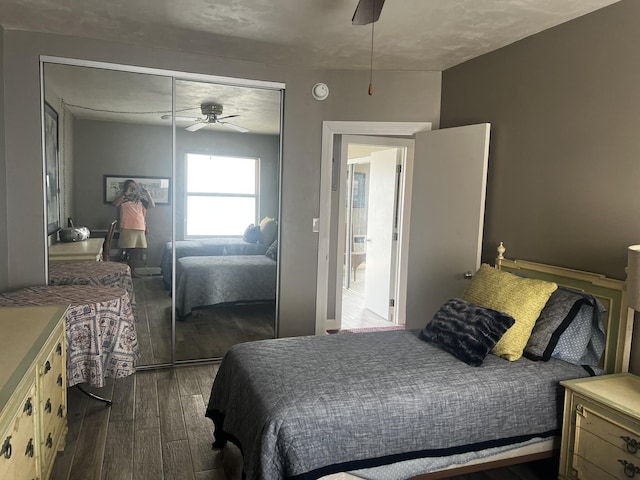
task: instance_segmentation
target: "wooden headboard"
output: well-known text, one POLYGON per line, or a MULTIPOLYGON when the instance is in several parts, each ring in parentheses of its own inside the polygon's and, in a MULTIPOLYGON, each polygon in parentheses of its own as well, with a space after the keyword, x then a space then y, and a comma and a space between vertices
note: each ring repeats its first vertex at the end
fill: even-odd
POLYGON ((625 282, 609 278, 603 275, 522 260, 509 260, 503 256, 505 249, 501 241, 495 264, 496 268, 525 277, 551 281, 561 285, 593 295, 600 301, 607 310, 606 315, 603 320, 606 336, 606 345, 601 367, 609 373, 628 372, 633 323, 633 311, 627 308, 625 282))

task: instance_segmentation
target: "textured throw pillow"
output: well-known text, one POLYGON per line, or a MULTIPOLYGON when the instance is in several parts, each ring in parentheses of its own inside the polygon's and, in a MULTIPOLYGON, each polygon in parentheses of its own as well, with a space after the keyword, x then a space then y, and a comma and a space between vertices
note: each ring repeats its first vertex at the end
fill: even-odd
POLYGON ((515 319, 515 323, 505 334, 491 351, 496 355, 511 361, 515 361, 521 357, 528 341, 537 318, 553 292, 558 288, 556 283, 533 279, 522 278, 507 272, 501 271, 483 263, 468 285, 463 296, 464 300, 495 310, 509 314, 515 319))
POLYGON ((271 245, 276 238, 277 234, 277 223, 275 219, 269 217, 265 217, 260 223, 260 243, 267 245, 271 245))
POLYGON ((275 261, 277 261, 278 242, 276 239, 269 247, 265 253, 266 256, 271 259, 275 261))
POLYGON ((594 305, 589 296, 574 290, 563 287, 559 287, 551 296, 537 319, 524 351, 524 356, 532 360, 549 361, 560 337, 575 318, 583 306, 588 309, 593 309, 594 305))
POLYGON ((510 315, 473 304, 460 299, 451 299, 442 306, 421 332, 423 338, 427 341, 436 345, 471 366, 480 366, 490 351, 515 321, 510 315))
POLYGON ((243 235, 243 240, 248 243, 256 243, 260 241, 261 235, 261 230, 259 225, 255 226, 254 224, 250 224, 246 229, 243 235))

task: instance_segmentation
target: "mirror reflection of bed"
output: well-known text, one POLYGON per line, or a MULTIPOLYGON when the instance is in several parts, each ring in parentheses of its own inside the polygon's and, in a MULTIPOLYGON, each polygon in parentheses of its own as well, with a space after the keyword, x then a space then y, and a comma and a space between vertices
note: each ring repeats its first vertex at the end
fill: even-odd
POLYGON ((141 354, 137 366, 167 365, 174 362, 218 358, 233 344, 243 341, 274 337, 277 260, 264 255, 277 236, 277 223, 270 244, 243 241, 243 236, 248 225, 257 224, 265 217, 278 218, 281 90, 229 85, 175 78, 175 101, 172 96, 172 76, 53 63, 44 64, 45 101, 57 112, 59 120, 60 196, 60 218, 72 217, 76 225, 89 227, 92 237, 105 237, 109 225, 119 214, 107 196, 113 178, 131 178, 163 188, 162 199, 146 215, 148 248, 139 257, 118 247, 119 230, 114 233, 108 260, 129 262, 132 268, 137 307, 137 333, 141 354), (196 263, 207 257, 205 271, 193 265, 193 256, 175 265, 185 274, 183 279, 222 293, 215 297, 196 299, 195 291, 203 292, 191 283, 179 300, 189 300, 189 312, 178 312, 171 275, 163 266, 167 245, 171 250, 173 238, 177 245, 194 245, 208 241, 225 243, 225 273, 215 266, 215 255, 202 256, 196 263), (257 296, 237 286, 236 295, 230 294, 232 284, 252 285, 261 261, 269 271, 263 292, 257 296), (172 105, 176 103, 175 136, 172 127, 172 105), (231 244, 246 245, 233 251, 231 244), (172 356, 172 338, 176 339, 172 356))

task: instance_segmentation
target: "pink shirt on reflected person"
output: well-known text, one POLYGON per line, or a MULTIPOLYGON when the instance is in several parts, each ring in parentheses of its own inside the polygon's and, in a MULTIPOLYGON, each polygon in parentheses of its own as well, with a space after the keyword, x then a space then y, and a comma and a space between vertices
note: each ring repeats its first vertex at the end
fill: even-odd
POLYGON ((140 200, 139 202, 125 201, 120 205, 121 209, 120 216, 120 228, 124 228, 134 230, 140 230, 144 231, 146 227, 145 223, 146 209, 140 200))

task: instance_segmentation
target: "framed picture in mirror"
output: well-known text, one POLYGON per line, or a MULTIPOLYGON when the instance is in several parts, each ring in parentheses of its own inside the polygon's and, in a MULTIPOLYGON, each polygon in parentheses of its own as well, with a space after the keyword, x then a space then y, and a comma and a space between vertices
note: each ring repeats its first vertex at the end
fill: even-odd
POLYGON ((148 190, 156 205, 169 204, 171 196, 170 191, 170 178, 166 177, 136 176, 108 175, 104 175, 104 203, 110 203, 122 193, 125 181, 130 179, 134 181, 140 186, 148 190))
POLYGON ((51 105, 45 102, 44 120, 45 164, 46 171, 45 177, 47 208, 47 233, 50 235, 58 231, 60 227, 60 202, 59 179, 60 174, 59 163, 58 115, 51 105))

